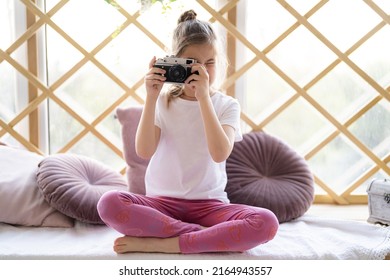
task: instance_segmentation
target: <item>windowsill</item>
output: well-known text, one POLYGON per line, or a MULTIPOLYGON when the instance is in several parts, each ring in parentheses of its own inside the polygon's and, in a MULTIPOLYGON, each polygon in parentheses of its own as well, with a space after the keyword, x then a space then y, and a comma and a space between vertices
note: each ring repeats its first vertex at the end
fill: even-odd
POLYGON ((343 205, 321 204, 313 204, 307 212, 307 214, 319 216, 326 217, 341 219, 355 220, 362 221, 367 221, 369 216, 369 212, 368 205, 343 205))
MULTIPOLYGON (((363 222, 367 222, 369 215, 369 210, 368 205, 346 205, 340 206, 342 205, 322 204, 313 204, 306 213, 312 215, 340 219, 354 220, 363 222)), ((388 254, 384 260, 390 260, 390 254, 388 254)))

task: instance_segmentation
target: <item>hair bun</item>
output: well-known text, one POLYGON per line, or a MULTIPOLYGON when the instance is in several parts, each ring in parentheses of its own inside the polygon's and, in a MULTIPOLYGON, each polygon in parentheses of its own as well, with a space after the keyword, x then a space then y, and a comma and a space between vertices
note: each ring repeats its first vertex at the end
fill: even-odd
POLYGON ((195 20, 197 15, 193 10, 189 10, 185 12, 180 16, 180 18, 178 20, 178 24, 179 24, 186 21, 191 20, 195 20))

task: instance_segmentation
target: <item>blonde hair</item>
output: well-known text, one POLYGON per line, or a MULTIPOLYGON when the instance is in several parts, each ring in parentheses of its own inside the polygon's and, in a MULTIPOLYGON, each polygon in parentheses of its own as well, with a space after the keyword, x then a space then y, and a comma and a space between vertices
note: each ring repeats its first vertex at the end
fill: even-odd
MULTIPOLYGON (((222 51, 221 42, 217 38, 216 34, 213 28, 210 23, 196 19, 197 15, 193 10, 188 10, 181 15, 178 20, 178 24, 173 33, 172 46, 172 56, 180 57, 187 47, 191 45, 209 44, 215 48, 217 55, 217 60, 218 64, 226 70, 226 66, 222 66, 224 64, 227 64, 225 57, 226 56, 222 56, 222 51)), ((168 103, 172 98, 179 97, 183 92, 183 85, 174 85, 167 91, 168 97, 168 103)), ((222 80, 223 76, 218 79, 222 80)), ((221 72, 221 73, 225 74, 225 71, 221 72)))

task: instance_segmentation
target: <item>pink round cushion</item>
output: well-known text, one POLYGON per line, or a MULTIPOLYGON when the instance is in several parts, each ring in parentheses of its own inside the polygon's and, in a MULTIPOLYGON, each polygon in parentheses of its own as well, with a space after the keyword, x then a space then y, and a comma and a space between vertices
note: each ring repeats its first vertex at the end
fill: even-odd
POLYGON ((127 182, 120 173, 113 170, 101 163, 91 158, 79 155, 69 154, 55 154, 47 157, 40 162, 37 174, 37 183, 47 202, 54 208, 68 216, 83 222, 95 224, 104 224, 98 214, 96 206, 102 194, 110 190, 127 190, 127 182))
POLYGON ((300 156, 290 147, 279 139, 262 132, 252 132, 243 135, 243 140, 236 143, 232 152, 226 163, 226 167, 228 178, 226 189, 229 198, 232 203, 244 204, 266 208, 272 211, 277 216, 280 223, 292 220, 304 214, 312 204, 314 197, 314 184, 312 174, 305 160, 300 156))

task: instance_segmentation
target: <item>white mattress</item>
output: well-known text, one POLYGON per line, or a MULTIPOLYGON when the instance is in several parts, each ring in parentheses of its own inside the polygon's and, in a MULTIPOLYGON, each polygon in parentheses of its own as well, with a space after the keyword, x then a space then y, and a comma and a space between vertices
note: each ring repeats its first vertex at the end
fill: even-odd
POLYGON ((134 253, 118 255, 111 249, 114 239, 122 235, 109 228, 77 222, 73 228, 48 228, 20 227, 0 223, 0 259, 89 259, 93 260, 100 259, 146 259, 250 259, 287 260, 296 259, 300 260, 321 259, 361 259, 365 260, 374 259, 384 259, 386 255, 390 254, 390 229, 363 222, 331 219, 309 215, 305 215, 298 219, 287 223, 282 223, 276 236, 272 241, 243 253, 218 253, 185 255, 179 254, 134 253))

